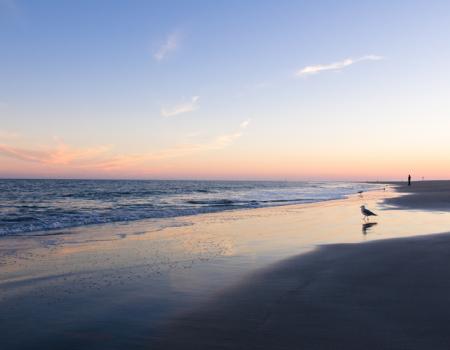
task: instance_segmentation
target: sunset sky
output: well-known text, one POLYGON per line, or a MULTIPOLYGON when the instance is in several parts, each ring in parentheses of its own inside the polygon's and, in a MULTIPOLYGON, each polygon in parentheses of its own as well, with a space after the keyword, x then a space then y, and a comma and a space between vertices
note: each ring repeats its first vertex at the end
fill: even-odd
POLYGON ((428 178, 450 178, 450 1, 158 1, 45 1, 0 0, 0 177, 223 179, 341 179, 378 180, 404 178, 408 174, 428 178))

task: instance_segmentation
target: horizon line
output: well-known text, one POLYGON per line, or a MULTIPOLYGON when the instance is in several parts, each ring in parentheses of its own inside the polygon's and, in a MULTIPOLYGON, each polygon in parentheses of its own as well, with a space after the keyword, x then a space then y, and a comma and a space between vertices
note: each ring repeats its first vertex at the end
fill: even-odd
MULTIPOLYGON (((312 179, 314 178, 306 179, 252 179, 233 179, 211 178, 115 178, 93 177, 89 178, 67 177, 2 177, 0 174, 0 181, 7 180, 55 180, 78 181, 203 181, 244 182, 248 181, 257 182, 352 182, 375 183, 396 182, 407 181, 402 178, 378 179, 371 180, 355 179, 340 179, 324 178, 312 179)), ((427 181, 448 181, 450 178, 435 178, 423 179, 420 177, 412 182, 427 181)))

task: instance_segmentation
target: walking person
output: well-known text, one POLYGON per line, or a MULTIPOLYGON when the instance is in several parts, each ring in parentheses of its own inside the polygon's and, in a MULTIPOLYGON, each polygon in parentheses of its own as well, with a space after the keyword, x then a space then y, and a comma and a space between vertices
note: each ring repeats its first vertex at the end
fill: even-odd
POLYGON ((411 176, 409 173, 408 178, 408 186, 411 186, 411 176))

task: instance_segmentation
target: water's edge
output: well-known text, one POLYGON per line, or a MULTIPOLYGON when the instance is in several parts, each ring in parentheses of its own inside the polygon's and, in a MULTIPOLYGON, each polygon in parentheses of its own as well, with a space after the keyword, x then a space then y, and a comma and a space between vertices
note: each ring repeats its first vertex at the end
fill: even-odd
POLYGON ((379 189, 383 184, 352 182, 284 182, 262 181, 163 181, 89 180, 0 180, 0 236, 39 234, 51 234, 54 230, 99 224, 126 222, 147 219, 169 218, 219 212, 229 210, 246 209, 318 202, 339 199, 358 192, 379 189))

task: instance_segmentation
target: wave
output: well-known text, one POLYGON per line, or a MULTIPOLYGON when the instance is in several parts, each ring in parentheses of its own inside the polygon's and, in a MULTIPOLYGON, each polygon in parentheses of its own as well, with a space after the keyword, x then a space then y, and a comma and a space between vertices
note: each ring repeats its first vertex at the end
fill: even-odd
POLYGON ((49 231, 87 225, 126 222, 145 219, 173 217, 215 212, 227 210, 285 205, 297 203, 305 203, 342 198, 346 195, 379 187, 378 185, 355 183, 255 182, 245 181, 237 182, 203 181, 91 181, 65 180, 0 180, 0 235, 26 235, 32 233, 45 234, 49 231))
POLYGON ((189 200, 185 202, 189 204, 210 205, 231 205, 235 204, 235 201, 227 199, 221 199, 217 200, 189 200))
POLYGON ((41 232, 45 236, 47 231, 99 224, 127 222, 146 219, 170 218, 172 217, 198 215, 199 214, 221 211, 224 209, 214 209, 212 206, 198 209, 169 209, 153 212, 137 213, 133 213, 129 215, 121 215, 105 217, 97 216, 86 216, 62 215, 56 220, 48 220, 44 221, 38 218, 32 217, 13 219, 0 219, 0 236, 14 235, 41 232), (14 223, 14 226, 2 227, 4 223, 14 223), (25 223, 28 222, 33 221, 30 223, 25 223))

